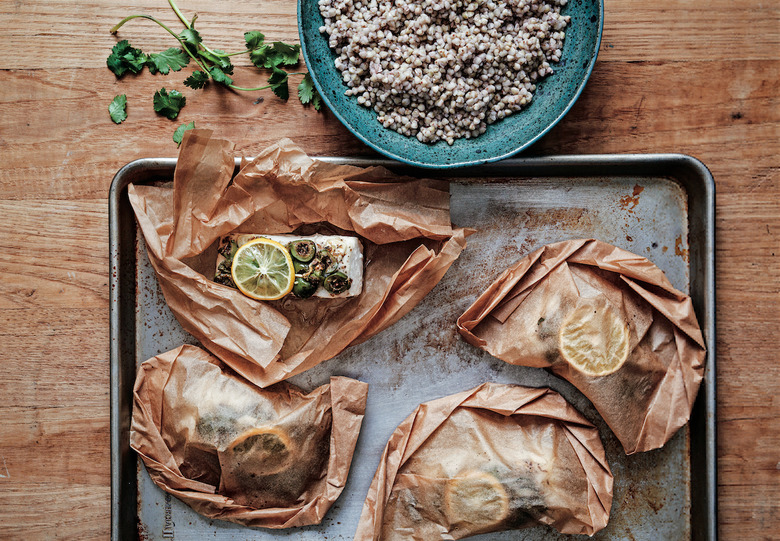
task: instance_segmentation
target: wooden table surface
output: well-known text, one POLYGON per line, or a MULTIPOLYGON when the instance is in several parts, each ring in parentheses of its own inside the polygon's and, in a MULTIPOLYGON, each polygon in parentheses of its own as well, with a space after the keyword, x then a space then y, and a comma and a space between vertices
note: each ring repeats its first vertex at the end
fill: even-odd
MULTIPOLYGON (((114 174, 122 165, 136 158, 177 155, 171 134, 181 121, 191 121, 235 142, 239 153, 251 156, 282 137, 290 137, 312 155, 374 155, 327 112, 319 114, 292 99, 285 104, 270 94, 240 94, 213 87, 197 93, 181 85, 191 67, 167 76, 144 74, 116 79, 104 62, 117 39, 107 31, 126 14, 151 13, 178 30, 178 22, 164 0, 107 1, 0 1, 0 319, 0 539, 108 538, 110 529, 108 189, 114 174), (162 86, 184 90, 189 100, 176 123, 156 115, 151 107, 151 95, 162 86), (121 125, 112 124, 106 109, 114 94, 127 94, 129 119, 121 125)), ((717 185, 717 304, 718 474, 719 532, 723 539, 777 539, 780 534, 780 125, 780 3, 775 0, 607 0, 603 43, 593 75, 575 107, 526 155, 675 152, 693 155, 710 167, 717 185)), ((180 8, 187 14, 199 13, 199 30, 213 48, 239 50, 245 30, 262 30, 270 40, 298 41, 293 0, 229 1, 181 0, 180 8)), ((150 53, 173 46, 172 38, 146 20, 135 20, 122 29, 119 36, 150 53)), ((242 57, 234 79, 248 87, 265 79, 242 57)))

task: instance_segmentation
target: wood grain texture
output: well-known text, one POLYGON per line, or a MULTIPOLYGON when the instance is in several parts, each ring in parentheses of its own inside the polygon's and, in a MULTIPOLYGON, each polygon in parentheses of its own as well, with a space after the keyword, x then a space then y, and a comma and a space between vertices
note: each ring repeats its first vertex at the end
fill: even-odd
MULTIPOLYGON (((0 238, 0 539, 107 539, 109 532, 109 343, 107 194, 112 177, 123 164, 142 157, 177 155, 171 136, 176 125, 191 121, 235 142, 239 153, 251 156, 282 137, 290 137, 312 155, 374 155, 327 112, 319 114, 292 99, 285 104, 271 94, 241 94, 212 86, 201 93, 184 89, 182 82, 192 68, 165 77, 143 74, 116 79, 105 67, 105 57, 119 38, 151 52, 175 45, 163 31, 147 21, 132 21, 115 38, 107 30, 128 13, 150 13, 173 25, 177 23, 165 0, 138 0, 121 4, 105 1, 36 0, 0 2, 0 238), (184 90, 189 102, 175 122, 158 116, 151 109, 151 96, 162 86, 184 90), (106 109, 114 95, 127 94, 129 120, 118 126, 111 123, 106 109)), ((682 152, 700 158, 714 174, 717 190, 717 327, 719 530, 722 539, 774 539, 780 529, 780 287, 780 3, 753 0, 661 0, 606 2, 605 30, 598 63, 582 96, 567 116, 526 154, 682 152)), ((294 1, 225 2, 181 0, 180 6, 187 15, 199 13, 198 27, 212 47, 240 50, 245 30, 260 29, 271 39, 298 41, 294 1)), ((263 75, 242 58, 234 79, 247 86, 263 80, 263 75)))
MULTIPOLYGON (((650 60, 692 61, 730 58, 738 60, 776 60, 780 52, 780 39, 776 31, 780 23, 780 10, 775 2, 716 0, 697 2, 689 0, 665 1, 651 4, 643 0, 630 0, 619 2, 605 2, 605 25, 601 55, 604 60, 616 59, 633 61, 650 60)), ((132 21, 120 30, 116 38, 108 31, 125 16, 135 14, 153 15, 178 32, 181 26, 164 0, 146 0, 120 4, 96 1, 82 3, 71 0, 6 1, 0 5, 0 20, 5 21, 0 30, 0 66, 9 69, 54 68, 65 66, 103 67, 107 52, 118 39, 125 39, 151 53, 176 45, 171 36, 151 21, 132 21)), ((297 41, 296 2, 288 0, 267 0, 251 2, 195 0, 177 3, 187 18, 198 13, 197 25, 209 46, 227 51, 241 50, 245 30, 261 30, 272 40, 297 41)), ((245 58, 242 65, 250 65, 245 58)))

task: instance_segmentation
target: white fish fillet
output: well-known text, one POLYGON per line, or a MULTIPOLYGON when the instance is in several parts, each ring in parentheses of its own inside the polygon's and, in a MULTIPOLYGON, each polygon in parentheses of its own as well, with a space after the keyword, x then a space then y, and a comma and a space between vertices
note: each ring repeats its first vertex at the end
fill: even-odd
MULTIPOLYGON (((318 234, 305 236, 284 234, 285 235, 238 234, 234 234, 221 239, 222 243, 226 240, 234 240, 239 247, 252 240, 263 237, 278 242, 286 246, 290 241, 307 239, 315 243, 318 251, 328 248, 338 264, 338 270, 348 276, 352 281, 350 289, 340 294, 333 294, 319 286, 313 296, 324 298, 337 298, 357 296, 362 292, 363 282, 363 256, 362 247, 358 238, 349 236, 323 235, 318 234)), ((217 267, 225 258, 219 253, 216 263, 217 267)))

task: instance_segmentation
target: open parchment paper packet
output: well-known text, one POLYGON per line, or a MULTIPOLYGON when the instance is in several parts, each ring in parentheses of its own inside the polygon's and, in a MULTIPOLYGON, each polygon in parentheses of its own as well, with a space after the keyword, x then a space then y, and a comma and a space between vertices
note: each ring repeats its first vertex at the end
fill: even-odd
POLYGON ((135 385, 130 444, 141 456, 152 479, 160 488, 176 496, 204 516, 258 527, 285 528, 319 523, 340 494, 345 484, 364 414, 368 384, 344 377, 332 377, 329 382, 307 394, 284 381, 268 389, 260 389, 223 370, 224 365, 214 356, 196 346, 184 345, 145 361, 139 368, 135 385))
POLYGON ((383 330, 405 315, 437 284, 465 246, 466 230, 453 227, 450 221, 448 184, 444 181, 398 178, 385 169, 335 165, 310 159, 288 139, 278 142, 244 165, 231 182, 234 165, 232 142, 212 138, 209 130, 191 130, 185 134, 174 177, 174 188, 130 185, 129 198, 146 241, 148 254, 169 307, 184 329, 237 372, 262 388, 304 371, 383 330), (290 296, 275 302, 261 302, 248 298, 235 289, 213 282, 217 239, 232 232, 261 234, 310 233, 358 235, 363 245, 365 265, 362 295, 341 299, 295 299, 290 296))
POLYGON ((613 480, 598 431, 558 393, 546 388, 536 389, 507 384, 485 383, 471 390, 421 404, 391 435, 369 490, 355 537, 355 541, 427 541, 459 539, 475 534, 523 528, 538 524, 550 525, 563 533, 591 535, 607 525, 611 509, 613 480))
POLYGON ((674 289, 662 271, 647 259, 600 241, 589 239, 555 243, 539 248, 503 273, 457 321, 459 332, 470 343, 511 364, 547 368, 572 383, 591 401, 629 454, 662 447, 688 420, 704 371, 705 345, 690 297, 674 289), (624 360, 617 370, 607 375, 589 375, 570 364, 562 352, 562 327, 583 313, 596 314, 594 321, 609 322, 618 332, 623 325, 624 360))

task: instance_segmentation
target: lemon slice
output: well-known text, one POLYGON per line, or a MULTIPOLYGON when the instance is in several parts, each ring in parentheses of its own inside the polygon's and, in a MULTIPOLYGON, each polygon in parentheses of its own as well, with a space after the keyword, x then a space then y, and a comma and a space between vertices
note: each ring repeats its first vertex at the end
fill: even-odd
POLYGON ((629 352, 629 333, 627 325, 607 302, 594 302, 579 305, 566 317, 559 331, 559 349, 564 359, 576 369, 590 376, 604 376, 612 373, 619 369, 627 359, 629 352))
POLYGON ((228 447, 226 452, 243 471, 249 471, 258 475, 272 475, 288 469, 292 465, 294 458, 293 446, 286 432, 276 427, 262 427, 249 430, 237 437, 228 447))
POLYGON ((506 519, 509 514, 509 497, 504 487, 496 477, 488 473, 479 471, 471 471, 448 480, 445 489, 445 512, 451 524, 464 523, 472 525, 479 530, 494 526, 506 519))
POLYGON ((231 271, 233 281, 242 293, 257 300, 274 300, 282 298, 292 290, 295 279, 295 274, 292 259, 286 247, 275 241, 265 238, 260 238, 250 241, 239 247, 234 256, 231 271))

